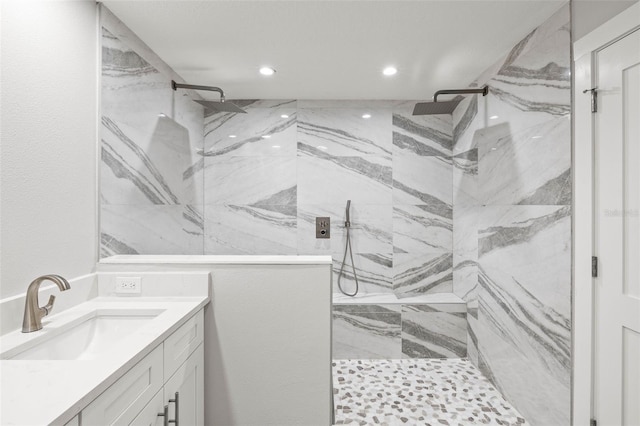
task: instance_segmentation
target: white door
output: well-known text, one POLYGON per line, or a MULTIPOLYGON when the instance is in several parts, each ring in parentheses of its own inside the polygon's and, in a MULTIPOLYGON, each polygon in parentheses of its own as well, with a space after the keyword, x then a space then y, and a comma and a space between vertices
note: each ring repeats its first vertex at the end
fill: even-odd
POLYGON ((596 254, 599 258, 599 277, 595 279, 595 372, 594 412, 599 426, 640 426, 640 49, 640 31, 636 31, 596 53, 598 111, 595 115, 595 217, 596 254))

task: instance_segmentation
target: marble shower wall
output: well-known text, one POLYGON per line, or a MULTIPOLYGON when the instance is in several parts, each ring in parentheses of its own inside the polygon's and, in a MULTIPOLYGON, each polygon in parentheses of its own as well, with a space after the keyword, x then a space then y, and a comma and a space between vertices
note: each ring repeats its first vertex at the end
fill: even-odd
MULTIPOLYGON (((236 102, 246 110, 247 114, 214 113, 205 115, 204 168, 205 254, 327 254, 333 256, 336 273, 340 270, 346 239, 344 223, 346 201, 351 199, 352 247, 362 293, 394 293, 399 297, 436 292, 451 292, 453 271, 452 240, 452 122, 450 116, 413 117, 411 113, 415 102, 371 101, 285 101, 256 100, 236 102), (319 216, 331 216, 331 240, 315 239, 315 218, 319 216)), ((355 283, 350 266, 340 282, 351 292, 355 283)))
POLYGON ((569 7, 565 6, 513 48, 510 53, 476 80, 477 85, 490 85, 489 95, 467 97, 453 113, 453 292, 467 301, 468 323, 467 347, 470 358, 532 425, 570 424, 571 318, 571 153, 570 118, 571 104, 569 7))
POLYGON ((175 92, 170 88, 170 81, 179 77, 107 9, 102 6, 102 50, 100 204, 101 257, 119 254, 202 254, 204 237, 202 152, 203 146, 203 108, 191 100, 187 93, 175 92))

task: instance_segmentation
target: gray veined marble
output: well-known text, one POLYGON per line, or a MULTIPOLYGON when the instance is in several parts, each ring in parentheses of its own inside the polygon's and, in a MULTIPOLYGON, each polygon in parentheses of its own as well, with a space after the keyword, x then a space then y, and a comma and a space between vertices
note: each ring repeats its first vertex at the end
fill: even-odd
POLYGON ((452 189, 452 162, 450 157, 430 156, 418 156, 410 151, 396 150, 394 154, 393 165, 393 200, 395 204, 403 204, 426 205, 431 207, 432 212, 444 217, 451 218, 452 189))
POLYGON ((259 101, 249 102, 235 101, 233 102, 246 109, 248 114, 215 113, 206 116, 204 126, 205 151, 204 155, 208 157, 254 156, 295 156, 297 149, 297 118, 295 101, 288 101, 278 104, 266 104, 259 101))
POLYGON ((298 142, 299 148, 304 150, 308 147, 319 149, 331 156, 348 157, 374 155, 391 159, 391 113, 388 109, 312 108, 299 108, 298 113, 298 142), (366 120, 362 117, 363 113, 368 113, 371 117, 366 120))
POLYGON ((570 387, 569 374, 558 375, 547 369, 539 357, 531 357, 530 347, 524 351, 515 347, 492 329, 489 323, 482 321, 484 314, 484 305, 481 301, 479 319, 475 328, 478 344, 478 364, 484 375, 491 380, 505 397, 516 404, 520 412, 532 419, 536 424, 547 425, 562 425, 570 423, 570 387))
POLYGON ((187 130, 168 117, 159 117, 151 136, 151 145, 146 149, 138 145, 132 138, 144 138, 137 129, 117 123, 108 117, 102 116, 102 166, 101 171, 102 185, 101 198, 111 204, 179 204, 199 199, 198 194, 194 193, 200 188, 192 182, 196 173, 184 173, 192 168, 192 154, 187 130))
POLYGON ((103 75, 114 77, 139 77, 149 73, 159 73, 156 69, 135 52, 127 47, 113 34, 103 26, 102 31, 102 50, 101 54, 103 75))
POLYGON ((374 204, 391 205, 391 200, 392 169, 390 160, 385 156, 344 157, 332 156, 322 150, 305 145, 299 145, 297 166, 298 186, 298 199, 301 204, 341 204, 350 199, 356 204, 374 204))
POLYGON ((570 206, 492 206, 481 208, 479 223, 479 318, 477 332, 480 354, 484 361, 484 370, 491 369, 490 374, 507 397, 518 403, 519 408, 543 424, 565 424, 568 420, 569 412, 568 408, 571 364, 571 253, 570 248, 571 234, 570 206), (526 395, 536 394, 534 399, 526 395), (545 413, 539 413, 543 406, 545 413))
POLYGON ((466 342, 467 336, 467 324, 465 307, 461 304, 434 304, 430 305, 402 305, 402 347, 403 357, 408 358, 462 358, 467 356, 466 342))
POLYGON ((566 25, 558 25, 535 30, 513 49, 502 64, 496 75, 491 76, 489 81, 490 91, 489 103, 491 116, 498 116, 500 122, 507 116, 512 129, 518 131, 549 120, 553 118, 565 117, 570 114, 571 91, 570 52, 567 47, 570 43, 569 9, 566 5, 551 19, 557 21, 564 17, 566 25))
POLYGON ((430 293, 445 293, 452 292, 452 254, 450 253, 434 253, 410 254, 394 253, 393 258, 393 290, 397 297, 401 298, 430 293))
POLYGON ((205 196, 205 204, 210 205, 232 204, 237 205, 253 204, 277 195, 296 186, 296 157, 237 157, 206 157, 205 162, 204 179, 206 191, 205 196))
POLYGON ((432 213, 432 206, 424 205, 412 205, 396 204, 393 208, 393 249, 394 253, 416 253, 440 251, 452 251, 452 230, 453 226, 451 218, 432 213))
POLYGON ((122 254, 202 254, 203 229, 201 206, 163 205, 103 205, 101 209, 101 256, 106 256, 122 254))
POLYGON ((252 205, 235 205, 231 204, 217 205, 205 205, 205 227, 204 254, 249 254, 253 255, 286 254, 296 254, 296 241, 297 237, 296 224, 297 213, 295 204, 288 204, 284 205, 256 203, 252 205))
POLYGON ((565 118, 558 118, 537 125, 522 131, 514 132, 505 124, 488 128, 483 131, 478 143, 479 155, 478 184, 482 204, 516 204, 569 205, 571 201, 571 183, 570 179, 571 153, 570 144, 562 142, 570 140, 571 122, 565 118))
POLYGON ((393 119, 393 144, 395 150, 407 150, 418 156, 446 156, 451 155, 452 145, 452 124, 450 115, 424 116, 414 116, 410 113, 402 113, 394 110, 393 119))
MULTIPOLYGON (((355 253, 354 256, 355 269, 357 274, 360 295, 378 293, 393 293, 392 276, 393 272, 392 263, 392 255, 383 253, 355 253)), ((347 255, 341 279, 341 285, 344 290, 351 293, 355 290, 355 280, 351 266, 351 258, 347 255)), ((343 252, 333 254, 333 289, 334 293, 338 293, 338 275, 342 266, 343 252)))
POLYGON ((335 305, 333 312, 333 359, 342 359, 364 358, 371 359, 396 359, 401 358, 401 314, 399 305, 335 305))
MULTIPOLYGON (((298 253, 303 254, 333 254, 336 259, 342 256, 346 242, 345 221, 345 202, 337 204, 316 204, 310 205, 302 204, 298 205, 298 253), (315 239, 315 227, 316 217, 330 217, 331 225, 331 239, 315 239)), ((351 245, 354 253, 390 253, 392 249, 392 225, 391 221, 392 211, 392 205, 366 204, 360 204, 352 203, 350 208, 351 214, 351 222, 350 233, 351 245)))

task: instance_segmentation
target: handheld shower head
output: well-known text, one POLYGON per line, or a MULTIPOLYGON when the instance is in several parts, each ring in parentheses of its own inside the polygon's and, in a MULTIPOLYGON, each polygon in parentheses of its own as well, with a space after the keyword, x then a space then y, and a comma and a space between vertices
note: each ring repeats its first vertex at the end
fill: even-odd
POLYGON ((346 216, 345 227, 350 227, 350 208, 351 200, 347 200, 346 211, 346 216))

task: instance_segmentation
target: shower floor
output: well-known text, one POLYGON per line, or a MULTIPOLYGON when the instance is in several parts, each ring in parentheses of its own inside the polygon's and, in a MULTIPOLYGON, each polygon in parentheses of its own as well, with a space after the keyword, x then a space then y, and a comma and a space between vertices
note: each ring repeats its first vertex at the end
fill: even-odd
POLYGON ((526 421, 501 395, 471 362, 465 359, 398 359, 394 360, 333 360, 335 419, 336 425, 474 425, 481 424, 504 425, 527 425, 526 421))

